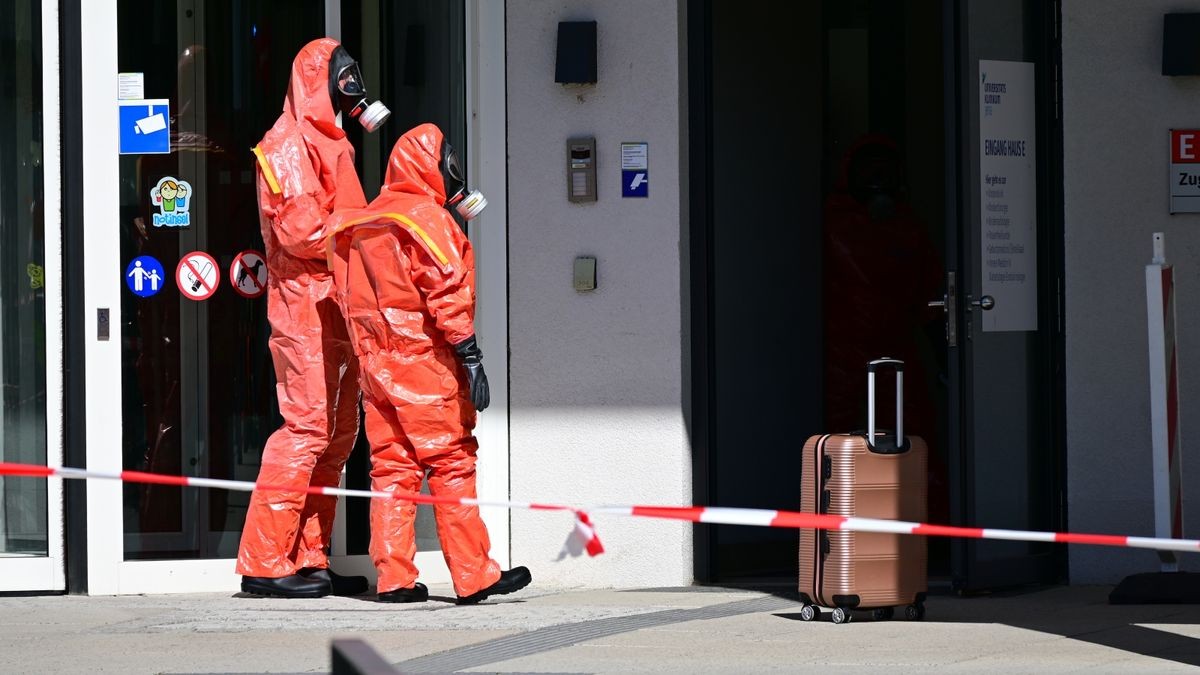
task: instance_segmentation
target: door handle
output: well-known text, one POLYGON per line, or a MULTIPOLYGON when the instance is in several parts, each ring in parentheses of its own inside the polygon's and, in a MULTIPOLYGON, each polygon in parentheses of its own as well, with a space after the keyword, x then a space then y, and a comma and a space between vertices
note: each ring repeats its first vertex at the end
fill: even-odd
POLYGON ((957 347, 957 315, 956 300, 957 296, 956 273, 952 271, 947 273, 946 280, 946 292, 940 300, 932 300, 927 302, 927 307, 937 307, 942 308, 945 319, 945 333, 947 345, 951 347, 957 347))
POLYGON ((993 309, 995 305, 995 301, 993 297, 989 295, 983 295, 977 300, 973 300, 971 296, 967 296, 969 306, 980 309, 984 311, 989 311, 993 309))

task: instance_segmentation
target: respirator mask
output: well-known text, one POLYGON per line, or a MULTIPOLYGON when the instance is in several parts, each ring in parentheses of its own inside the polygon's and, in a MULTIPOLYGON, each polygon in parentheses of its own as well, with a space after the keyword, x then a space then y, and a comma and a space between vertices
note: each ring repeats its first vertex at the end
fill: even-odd
POLYGON ((887 220, 896 216, 898 196, 901 190, 899 170, 899 158, 892 149, 880 146, 871 146, 863 150, 851 166, 852 194, 859 203, 865 206, 869 218, 874 221, 887 220))
POLYGON ((453 210, 465 221, 469 221, 477 216, 487 205, 487 198, 478 190, 467 190, 464 174, 457 153, 448 142, 443 141, 441 168, 442 177, 447 197, 445 207, 453 210))
POLYGON ((367 132, 374 132, 384 123, 391 114, 389 109, 380 101, 370 102, 366 96, 366 91, 359 64, 339 45, 332 53, 330 61, 330 98, 335 104, 335 108, 343 114, 357 120, 367 132))

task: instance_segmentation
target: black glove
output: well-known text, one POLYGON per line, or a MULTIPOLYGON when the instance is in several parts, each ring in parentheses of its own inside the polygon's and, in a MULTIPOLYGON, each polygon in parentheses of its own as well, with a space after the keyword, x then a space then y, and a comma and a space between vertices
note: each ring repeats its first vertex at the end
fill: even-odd
POLYGON ((453 347, 468 375, 470 390, 470 398, 477 412, 481 412, 488 407, 490 400, 490 392, 487 378, 482 365, 482 353, 477 343, 476 336, 472 336, 453 347))

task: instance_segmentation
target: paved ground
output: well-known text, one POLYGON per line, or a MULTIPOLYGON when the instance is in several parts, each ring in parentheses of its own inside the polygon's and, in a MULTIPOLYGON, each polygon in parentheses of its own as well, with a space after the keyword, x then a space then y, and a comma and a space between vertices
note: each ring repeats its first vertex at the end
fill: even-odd
POLYGON ((253 672, 329 672, 331 639, 361 638, 399 672, 609 673, 644 672, 729 673, 794 672, 837 665, 839 672, 879 672, 883 669, 960 672, 1179 672, 1200 670, 1200 605, 1108 606, 1108 587, 1055 588, 979 598, 931 596, 925 622, 874 622, 865 616, 845 625, 800 622, 798 603, 786 588, 759 590, 700 588, 585 590, 530 589, 476 606, 456 607, 450 588, 433 587, 429 604, 386 606, 361 597, 290 601, 223 595, 105 597, 54 596, 0 598, 0 672, 246 673, 253 672))

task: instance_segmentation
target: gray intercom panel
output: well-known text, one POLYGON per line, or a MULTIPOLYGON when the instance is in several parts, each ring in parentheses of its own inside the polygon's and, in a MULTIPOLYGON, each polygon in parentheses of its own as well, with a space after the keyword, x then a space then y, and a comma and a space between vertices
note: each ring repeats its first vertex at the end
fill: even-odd
POLYGON ((568 138, 567 148, 568 198, 570 202, 596 202, 596 160, 595 141, 594 137, 568 138))

